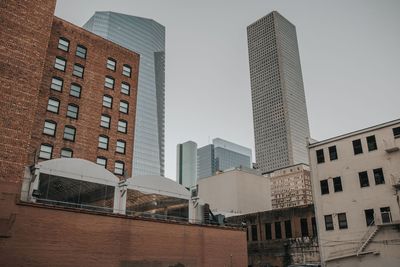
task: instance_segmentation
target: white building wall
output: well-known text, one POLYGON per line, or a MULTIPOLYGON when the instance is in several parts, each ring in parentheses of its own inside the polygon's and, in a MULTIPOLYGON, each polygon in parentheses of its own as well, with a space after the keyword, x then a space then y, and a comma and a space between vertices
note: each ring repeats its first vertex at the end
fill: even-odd
POLYGON ((400 240, 400 232, 391 229, 400 223, 399 193, 393 184, 393 180, 400 177, 400 150, 389 152, 387 150, 400 147, 400 138, 394 138, 393 128, 400 127, 400 120, 397 120, 312 144, 309 147, 310 160, 313 188, 313 197, 315 206, 322 260, 328 266, 375 266, 376 262, 380 265, 385 262, 387 266, 400 266, 400 250, 393 240, 400 240), (367 226, 364 210, 374 209, 376 225, 382 225, 380 207, 390 207, 392 223, 380 226, 376 235, 368 244, 362 252, 380 254, 375 256, 370 254, 355 256, 361 245, 377 226, 367 226), (382 168, 385 180, 384 184, 375 184, 373 169, 382 168), (346 213, 348 229, 339 229, 337 213, 346 213), (368 171, 369 187, 360 187, 359 172, 368 171), (354 155, 352 140, 361 139, 363 153, 354 155), (326 230, 324 218, 325 215, 333 215, 334 230, 326 230), (375 135, 377 150, 369 151, 366 138, 375 135), (334 192, 333 177, 341 177, 343 191, 334 192), (321 194, 320 180, 328 179, 329 194, 321 194), (336 145, 338 160, 330 160, 328 148, 336 145), (325 163, 317 163, 316 151, 322 149, 324 150, 325 163))

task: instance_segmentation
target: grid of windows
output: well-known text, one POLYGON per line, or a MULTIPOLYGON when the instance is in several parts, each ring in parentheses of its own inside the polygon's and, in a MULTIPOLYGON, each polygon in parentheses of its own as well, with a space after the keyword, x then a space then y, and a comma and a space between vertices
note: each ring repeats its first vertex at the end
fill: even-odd
POLYGON ((114 173, 118 175, 124 175, 124 163, 121 161, 116 161, 115 164, 114 169, 114 173))
POLYGON ((125 101, 120 101, 120 104, 119 111, 123 113, 127 114, 129 109, 129 103, 125 101))
POLYGON ((52 158, 52 154, 53 148, 51 145, 47 144, 42 144, 40 148, 39 154, 39 158, 44 159, 50 159, 52 158))
POLYGON ((109 139, 107 136, 101 135, 100 135, 98 139, 98 146, 99 148, 107 150, 108 149, 108 145, 109 139))
POLYGON ((49 135, 51 136, 55 136, 56 129, 57 125, 54 121, 47 121, 46 119, 43 130, 43 134, 49 135))
POLYGON ((61 149, 60 157, 63 158, 72 158, 73 154, 73 151, 71 149, 67 148, 62 148, 64 149, 61 149))
POLYGON ((73 73, 72 74, 77 77, 83 78, 84 72, 84 67, 82 65, 78 64, 74 64, 73 71, 73 73))
POLYGON ((53 90, 61 92, 63 87, 63 79, 57 77, 53 77, 51 83, 50 88, 53 90))
POLYGON ((73 104, 68 104, 67 111, 67 117, 75 119, 79 118, 78 117, 79 107, 77 105, 73 104))
POLYGON ((116 152, 123 154, 125 154, 125 152, 126 142, 122 140, 117 140, 116 147, 116 152))
POLYGON ((121 83, 121 93, 126 94, 124 95, 129 95, 130 93, 130 85, 127 83, 121 83))
POLYGON ((58 99, 54 98, 49 98, 47 107, 47 111, 53 112, 54 113, 58 113, 59 111, 60 101, 58 99))
POLYGON ((81 94, 82 88, 80 85, 72 83, 70 89, 70 95, 75 97, 80 98, 81 94))
POLYGON ((130 66, 125 64, 124 66, 123 64, 123 69, 122 73, 124 76, 131 77, 131 68, 130 66))
POLYGON ((102 115, 101 118, 100 126, 106 128, 110 128, 110 124, 111 118, 107 115, 102 115))
POLYGON ((69 49, 69 42, 70 44, 69 40, 68 40, 64 38, 60 37, 59 40, 58 45, 58 49, 65 51, 67 51, 68 53, 69 49))
POLYGON ((86 47, 82 46, 83 45, 78 45, 76 51, 76 56, 80 57, 81 58, 86 59, 87 50, 86 47))
POLYGON ((127 122, 123 120, 119 120, 118 122, 118 126, 117 130, 120 132, 125 133, 127 133, 127 122))
POLYGON ((64 134, 63 137, 65 140, 74 141, 75 141, 76 129, 72 126, 65 126, 64 130, 64 134))
POLYGON ((67 62, 64 58, 58 57, 56 57, 54 67, 55 68, 62 71, 65 71, 67 62))
POLYGON ((112 108, 112 103, 113 99, 112 97, 108 95, 104 95, 103 98, 102 106, 103 104, 103 106, 108 108, 112 108))
POLYGON ((106 76, 105 79, 105 87, 111 89, 115 88, 114 87, 114 84, 115 82, 114 78, 110 77, 111 76, 106 76))
POLYGON ((115 71, 116 67, 116 61, 114 59, 110 58, 107 59, 106 67, 111 70, 114 71, 115 71))
POLYGON ((97 164, 104 167, 105 169, 107 165, 107 159, 104 157, 97 157, 96 162, 97 164))

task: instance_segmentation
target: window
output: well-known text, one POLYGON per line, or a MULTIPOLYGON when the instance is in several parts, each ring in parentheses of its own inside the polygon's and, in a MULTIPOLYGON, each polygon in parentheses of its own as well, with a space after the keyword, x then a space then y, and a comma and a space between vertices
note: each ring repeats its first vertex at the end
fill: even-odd
POLYGON ((103 166, 105 169, 107 165, 107 159, 103 157, 97 157, 96 162, 97 164, 103 166))
POLYGON ((374 210, 372 209, 366 209, 368 210, 364 210, 365 214, 366 224, 367 226, 371 226, 375 224, 374 219, 374 210))
POLYGON ((382 223, 390 223, 392 220, 391 216, 390 207, 384 207, 380 208, 380 209, 382 221, 382 223))
POLYGON ((343 191, 342 187, 341 178, 342 177, 335 177, 334 179, 333 177, 334 192, 339 192, 343 191))
POLYGON ((39 158, 44 159, 51 159, 52 157, 52 152, 53 148, 52 145, 46 144, 42 144, 40 148, 39 154, 39 158))
POLYGON ((70 44, 69 40, 61 37, 59 39, 58 45, 58 49, 65 51, 67 51, 68 53, 69 49, 69 42, 70 44))
POLYGON ((279 222, 275 222, 275 238, 277 239, 281 239, 282 237, 281 227, 281 223, 279 222))
POLYGON ((311 218, 312 224, 313 237, 317 237, 317 229, 316 218, 314 217, 311 218))
POLYGON ((114 78, 110 77, 111 76, 106 76, 105 79, 105 87, 108 88, 113 89, 114 87, 114 82, 115 82, 114 78))
POLYGON ((328 194, 329 194, 329 189, 328 180, 321 180, 320 183, 321 191, 321 195, 328 194))
POLYGON ((331 161, 336 160, 338 159, 336 146, 332 146, 327 149, 329 149, 329 153, 330 159, 331 161))
POLYGON ((122 120, 119 120, 118 123, 118 131, 123 133, 127 133, 127 122, 122 120))
POLYGON ((77 84, 72 83, 70 89, 70 95, 75 97, 80 98, 81 92, 81 86, 77 84))
POLYGON ((400 138, 400 127, 397 127, 392 129, 393 131, 394 138, 400 138))
POLYGON ((60 57, 56 57, 55 63, 54 67, 59 70, 64 71, 65 71, 67 61, 66 63, 66 60, 60 57))
POLYGON ((346 213, 339 213, 338 215, 337 213, 338 219, 339 229, 347 229, 348 227, 347 222, 346 213))
POLYGON ((272 238, 271 223, 266 223, 265 226, 265 230, 266 240, 271 240, 272 238))
POLYGON ((121 93, 126 95, 130 95, 130 85, 127 83, 121 83, 121 93))
POLYGON ((54 98, 50 98, 48 101, 47 110, 48 111, 55 113, 58 113, 59 112, 59 108, 60 102, 59 100, 54 98))
POLYGON ((125 154, 125 150, 126 142, 122 140, 117 140, 116 147, 116 152, 123 154, 125 154))
POLYGON ((376 139, 374 135, 370 136, 369 135, 366 139, 367 141, 368 151, 372 151, 377 150, 377 146, 376 139))
POLYGON ((63 81, 62 79, 57 77, 53 77, 52 79, 50 88, 53 90, 61 92, 62 90, 63 85, 63 81))
POLYGON ((120 101, 120 106, 119 111, 123 113, 127 114, 129 109, 129 103, 125 101, 120 101))
POLYGON ((252 241, 257 241, 258 239, 257 230, 257 226, 255 225, 251 225, 251 233, 252 241))
POLYGON ((86 59, 86 55, 87 51, 86 47, 82 46, 83 45, 78 45, 77 48, 76 52, 76 56, 80 57, 81 58, 86 59))
POLYGON ((124 175, 124 163, 121 161, 116 161, 115 164, 114 173, 118 175, 124 175))
POLYGON ((74 64, 73 71, 73 73, 72 74, 77 77, 83 78, 84 71, 84 67, 82 65, 78 64, 74 64))
POLYGON ((108 108, 112 108, 112 103, 113 99, 112 97, 108 95, 104 95, 103 98, 103 106, 108 108))
POLYGON ((115 71, 116 67, 116 61, 114 59, 110 58, 108 58, 107 61, 106 67, 111 70, 115 71))
POLYGON ((285 221, 284 226, 285 224, 285 237, 288 238, 292 238, 292 233, 291 222, 292 221, 289 220, 285 221))
POLYGON ((101 118, 100 126, 106 128, 110 128, 110 122, 111 118, 110 117, 106 115, 102 115, 101 118))
POLYGON ((362 144, 360 139, 356 139, 358 140, 353 140, 352 142, 353 146, 354 154, 355 155, 363 153, 362 144))
POLYGON ((122 73, 124 76, 131 77, 131 68, 130 66, 125 64, 124 66, 123 64, 123 71, 122 73))
POLYGON ((325 162, 323 149, 319 149, 321 150, 317 150, 316 153, 317 159, 317 163, 323 163, 325 162))
POLYGON ((364 172, 359 172, 359 175, 360 187, 368 187, 369 185, 369 180, 367 171, 362 171, 364 172))
POLYGON ((302 237, 305 237, 309 235, 308 228, 307 218, 301 218, 300 221, 301 227, 301 231, 302 237))
POLYGON ((107 136, 101 135, 100 135, 98 139, 99 143, 98 141, 98 146, 99 148, 107 150, 108 148, 108 144, 109 138, 107 136))
POLYGON ((66 116, 70 118, 77 119, 78 117, 79 107, 76 105, 72 104, 68 104, 67 111, 67 112, 66 116))
POLYGON ((67 148, 63 148, 61 151, 60 156, 62 158, 72 158, 73 154, 73 151, 71 149, 67 148))
POLYGON ((334 230, 333 220, 332 215, 326 215, 324 216, 325 224, 326 231, 333 230, 334 230))
POLYGON ((375 182, 376 185, 380 184, 384 184, 385 182, 382 168, 378 168, 373 170, 375 182))
POLYGON ((75 140, 76 129, 74 127, 70 126, 65 126, 64 130, 64 134, 63 138, 66 140, 72 141, 76 141, 75 140))
POLYGON ((53 121, 45 121, 44 127, 43 130, 43 134, 49 135, 51 136, 55 136, 56 128, 57 124, 53 121))

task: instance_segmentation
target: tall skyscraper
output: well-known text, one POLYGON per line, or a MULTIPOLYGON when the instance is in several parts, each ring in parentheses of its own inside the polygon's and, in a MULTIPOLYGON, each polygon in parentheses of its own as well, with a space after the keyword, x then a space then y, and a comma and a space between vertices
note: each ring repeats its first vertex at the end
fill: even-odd
POLYGON ((197 144, 192 141, 188 141, 177 145, 177 182, 182 185, 188 188, 196 185, 197 175, 197 144))
POLYGON ((306 140, 309 135, 309 128, 305 98, 300 61, 296 32, 295 26, 277 12, 275 10, 247 27, 249 58, 254 127, 255 131, 256 162, 262 172, 268 172, 273 170, 300 163, 308 163, 308 156, 306 146, 306 140))
POLYGON ((200 148, 197 151, 197 161, 198 159, 197 168, 197 173, 198 178, 202 178, 207 177, 214 175, 218 171, 223 171, 235 167, 242 167, 251 168, 252 159, 251 161, 251 149, 247 148, 225 140, 218 138, 213 139, 213 143, 200 148))
POLYGON ((133 175, 164 175, 164 152, 165 88, 164 84, 165 78, 165 27, 153 20, 111 12, 96 12, 83 27, 88 30, 140 54, 139 74, 135 128, 133 167, 133 175))

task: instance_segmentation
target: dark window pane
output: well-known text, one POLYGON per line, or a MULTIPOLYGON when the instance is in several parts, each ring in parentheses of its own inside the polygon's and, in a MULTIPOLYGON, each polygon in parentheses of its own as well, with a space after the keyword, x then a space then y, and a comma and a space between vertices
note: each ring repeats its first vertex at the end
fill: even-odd
POLYGON ((334 230, 333 221, 332 215, 326 215, 324 216, 325 222, 325 227, 327 231, 332 230, 334 230))
POLYGON ((362 171, 364 172, 360 172, 359 175, 360 187, 367 187, 369 186, 369 182, 368 175, 367 171, 362 171))
POLYGON ((321 180, 320 183, 321 191, 321 195, 328 194, 329 194, 329 191, 328 180, 321 180))
POLYGON ((309 235, 308 228, 307 218, 303 218, 300 220, 301 226, 301 231, 302 237, 308 236, 309 235))
POLYGON ((391 216, 390 207, 384 207, 380 208, 382 220, 382 223, 390 223, 392 221, 391 216))
POLYGON ((378 168, 373 170, 375 182, 376 185, 380 184, 384 184, 385 182, 382 168, 378 168))
POLYGON ((376 224, 374 222, 374 210, 372 209, 368 209, 366 210, 365 211, 366 225, 369 226, 376 224))
POLYGON ((257 230, 257 226, 255 225, 251 225, 251 231, 252 241, 257 241, 258 239, 257 230))
POLYGON ((342 187, 341 178, 342 177, 337 177, 333 178, 334 191, 337 192, 343 191, 342 187))
POLYGON ((346 213, 339 213, 338 216, 339 229, 347 229, 348 227, 347 222, 346 213))
POLYGON ((374 135, 370 136, 366 138, 368 147, 368 150, 371 151, 377 150, 377 146, 376 139, 374 135))
POLYGON ((279 222, 275 222, 275 239, 281 239, 282 237, 281 227, 281 223, 279 222))
POLYGON ((329 154, 331 162, 333 160, 339 159, 338 158, 337 153, 336 146, 332 146, 330 147, 329 148, 329 154))
POLYGON ((285 221, 285 234, 286 238, 292 238, 292 231, 291 222, 292 221, 289 220, 285 221))
POLYGON ((353 141, 352 141, 354 153, 355 155, 363 153, 362 144, 360 139, 358 139, 353 141))
POLYGON ((266 240, 271 240, 272 238, 271 223, 266 223, 265 226, 265 230, 266 240))
POLYGON ((312 217, 312 225, 313 237, 316 237, 317 235, 317 231, 316 218, 314 217, 312 217))
POLYGON ((323 149, 319 149, 321 150, 317 150, 316 153, 317 159, 317 163, 323 163, 325 162, 323 149))
POLYGON ((394 138, 400 138, 400 127, 397 127, 392 129, 393 131, 394 138))

